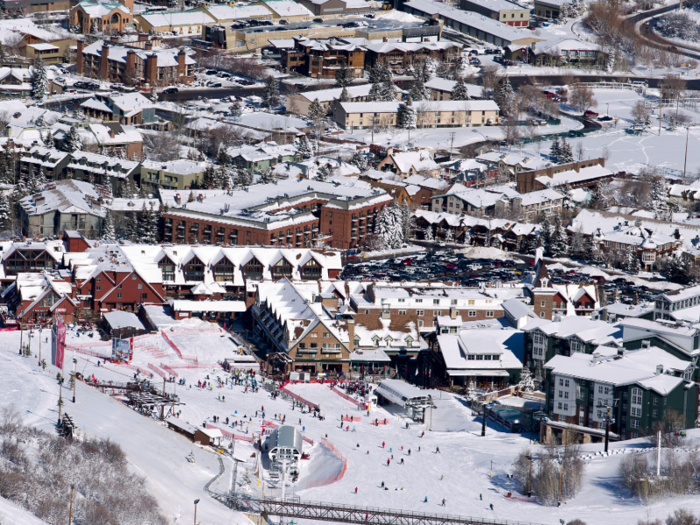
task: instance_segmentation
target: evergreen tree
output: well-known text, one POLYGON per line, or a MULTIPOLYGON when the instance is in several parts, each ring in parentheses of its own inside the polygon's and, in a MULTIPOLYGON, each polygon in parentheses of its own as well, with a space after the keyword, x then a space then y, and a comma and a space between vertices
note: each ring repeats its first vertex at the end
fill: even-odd
POLYGON ((415 80, 409 92, 409 94, 413 101, 419 101, 426 100, 430 99, 430 94, 424 85, 423 79, 419 75, 415 80))
POLYGON ((349 163, 357 167, 361 173, 365 171, 369 168, 369 162, 367 158, 364 154, 357 150, 353 154, 353 155, 349 163))
POLYGON ((126 232, 126 236, 129 241, 135 242, 139 242, 139 220, 136 212, 132 211, 128 213, 127 217, 126 232))
POLYGON ((469 98, 467 87, 464 81, 463 77, 459 76, 457 79, 455 86, 452 93, 451 100, 464 101, 471 99, 469 98))
POLYGON ((236 100, 230 108, 231 116, 234 121, 235 121, 239 120, 242 115, 243 111, 242 105, 241 105, 240 101, 236 100))
POLYGON ((408 95, 405 103, 400 104, 399 106, 397 118, 397 124, 400 129, 404 129, 409 131, 409 137, 410 135, 410 130, 417 128, 417 117, 415 108, 412 104, 412 100, 410 95, 408 95))
POLYGON ((323 105, 319 101, 316 97, 309 107, 308 114, 309 119, 316 125, 325 119, 327 112, 323 105))
POLYGON ((392 76, 390 70, 380 62, 376 62, 374 66, 369 70, 369 82, 372 84, 379 84, 383 82, 388 76, 392 76))
POLYGON ((0 195, 0 231, 4 231, 8 230, 11 226, 12 220, 12 211, 9 200, 6 194, 3 191, 0 195))
POLYGON ((350 97, 346 87, 343 87, 339 98, 340 102, 348 102, 350 101, 350 97))
POLYGON ((550 245, 550 252, 553 257, 559 257, 565 255, 568 250, 568 237, 564 226, 561 220, 560 215, 556 215, 554 222, 550 245))
POLYGON ((529 367, 524 366, 521 372, 520 381, 518 385, 520 390, 524 392, 532 392, 535 388, 535 384, 530 371, 529 367))
POLYGON ((49 149, 55 149, 56 147, 53 135, 50 129, 47 131, 43 140, 44 144, 45 147, 49 149))
POLYGON ((426 57, 423 63, 422 72, 422 78, 423 82, 427 82, 434 78, 436 73, 437 65, 430 57, 426 57))
POLYGON ((391 102, 396 100, 396 92, 395 87, 393 82, 393 78, 390 73, 380 85, 380 101, 391 102))
POLYGON ((49 81, 43 60, 40 55, 35 61, 33 69, 32 84, 32 89, 31 93, 33 97, 37 98, 42 94, 46 94, 48 90, 49 81))
POLYGON ((402 227, 403 220, 402 215, 402 210, 396 201, 392 201, 392 203, 384 207, 378 215, 375 227, 375 233, 380 241, 381 245, 385 248, 395 249, 400 248, 404 241, 404 231, 402 227))
POLYGON ((280 95, 278 83, 276 79, 272 76, 268 76, 265 85, 262 97, 263 103, 265 105, 270 109, 274 106, 278 105, 280 101, 280 95))
POLYGON ((560 150, 559 163, 562 164, 568 164, 574 162, 574 157, 572 149, 570 145, 563 137, 560 150))
POLYGON ((314 157, 314 151, 313 146, 307 135, 301 137, 299 143, 298 152, 305 158, 314 157))
POLYGON ((650 196, 650 204, 652 211, 654 211, 657 219, 663 219, 668 213, 669 208, 667 202, 667 186, 666 179, 662 176, 653 176, 649 182, 651 187, 650 196))
POLYGON ((71 126, 70 131, 66 134, 62 144, 63 150, 69 153, 73 153, 80 150, 82 146, 82 142, 79 134, 75 126, 71 126))
POLYGON ((630 246, 627 251, 626 258, 626 270, 631 273, 635 275, 639 273, 640 269, 640 265, 639 258, 633 249, 630 246))
POLYGON ((517 99, 509 80, 507 76, 500 80, 500 87, 494 92, 494 98, 500 109, 500 114, 502 115, 511 117, 516 116, 517 110, 517 99))
POLYGON ((377 83, 373 83, 370 89, 370 91, 368 95, 368 101, 374 102, 382 100, 381 99, 382 94, 381 89, 381 85, 377 83))
POLYGON ((322 165, 324 166, 319 167, 317 171, 316 180, 322 182, 326 182, 330 176, 330 170, 327 165, 322 165))
POLYGON ((215 168, 209 163, 206 167, 203 175, 201 184, 203 189, 211 189, 214 185, 216 176, 215 172, 215 168))
POLYGON ((550 249, 552 233, 552 227, 550 221, 549 214, 544 213, 541 220, 540 240, 544 249, 545 254, 550 255, 550 249))
POLYGON ((468 246, 472 245, 472 234, 471 229, 465 229, 462 240, 462 244, 468 246))
POLYGON ((5 184, 15 184, 15 175, 14 162, 11 156, 8 152, 7 148, 0 146, 0 183, 5 184))
POLYGON ((433 241, 434 239, 432 228, 429 224, 428 226, 426 226, 423 233, 424 233, 424 240, 429 241, 433 241))
POLYGON ((599 262, 600 258, 600 252, 594 235, 592 234, 584 239, 583 257, 586 262, 594 264, 599 262))
POLYGON ((352 82, 353 77, 352 70, 348 68, 346 63, 343 63, 341 67, 335 72, 335 76, 336 86, 344 89, 349 86, 352 82))
POLYGON ((551 159, 558 162, 559 159, 561 155, 561 148, 558 135, 557 137, 556 135, 555 139, 552 144, 551 147, 549 155, 551 159))
POLYGON ((97 21, 95 18, 92 22, 90 29, 90 33, 94 35, 98 33, 97 21))
POLYGON ((529 254, 530 255, 535 255, 538 246, 539 240, 537 236, 533 235, 532 235, 527 238, 526 245, 526 249, 525 253, 529 254))
POLYGON ((108 208, 105 217, 102 224, 102 239, 107 242, 116 242, 116 237, 114 224, 111 212, 108 208))
POLYGON ((33 174, 29 180, 29 186, 28 188, 31 195, 35 194, 43 191, 44 186, 46 183, 45 175, 44 174, 43 169, 40 169, 38 174, 33 174))
POLYGON ((159 101, 159 97, 157 91, 155 87, 152 87, 151 91, 149 95, 149 98, 152 103, 157 104, 159 101))

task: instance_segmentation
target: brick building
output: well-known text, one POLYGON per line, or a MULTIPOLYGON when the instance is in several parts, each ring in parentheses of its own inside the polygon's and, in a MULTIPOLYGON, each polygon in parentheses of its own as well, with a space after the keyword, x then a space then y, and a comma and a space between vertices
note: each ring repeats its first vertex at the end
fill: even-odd
POLYGON ((90 34, 96 31, 103 32, 104 34, 123 33, 126 28, 131 26, 133 21, 133 0, 123 0, 119 2, 109 3, 101 3, 90 0, 84 0, 73 7, 70 12, 69 17, 70 26, 79 28, 79 32, 83 34, 90 34))
POLYGON ((194 81, 194 69, 196 62, 181 49, 155 49, 150 40, 146 42, 144 48, 132 47, 99 40, 87 47, 84 41, 79 41, 76 59, 76 74, 102 80, 123 83, 127 85, 146 84, 153 86, 166 86, 176 84, 188 84, 194 81))
POLYGON ((31 325, 45 326, 50 324, 55 314, 60 313, 63 317, 65 322, 72 323, 75 319, 77 311, 77 302, 72 298, 73 290, 70 273, 63 271, 51 271, 45 270, 39 273, 18 273, 15 282, 3 291, 0 297, 7 310, 6 318, 12 318, 22 323, 24 327, 31 325))
POLYGON ((315 40, 304 37, 293 38, 294 42, 294 48, 281 50, 281 67, 283 72, 288 73, 296 72, 314 78, 334 79, 337 70, 347 66, 351 71, 352 77, 361 79, 364 75, 365 49, 357 45, 340 42, 333 39, 327 40, 315 40))
POLYGON ((212 190, 199 190, 194 193, 195 202, 187 202, 188 194, 172 190, 160 190, 161 200, 170 207, 164 215, 164 239, 175 244, 191 243, 241 245, 264 245, 300 248, 313 246, 320 242, 332 248, 347 249, 356 247, 371 233, 374 221, 381 209, 392 201, 391 196, 360 181, 346 178, 332 182, 321 182, 302 179, 281 180, 275 184, 257 185, 238 191, 212 190))
MULTIPOLYGON (((602 182, 609 182, 613 176, 613 172, 605 168, 605 158, 599 158, 565 164, 556 164, 544 166, 537 166, 534 170, 523 167, 516 169, 518 165, 508 166, 506 158, 496 160, 497 166, 502 169, 507 169, 515 174, 517 184, 516 188, 519 193, 525 193, 568 185, 571 189, 583 187, 592 187, 602 182)), ((479 159, 487 157, 482 155, 479 159)))

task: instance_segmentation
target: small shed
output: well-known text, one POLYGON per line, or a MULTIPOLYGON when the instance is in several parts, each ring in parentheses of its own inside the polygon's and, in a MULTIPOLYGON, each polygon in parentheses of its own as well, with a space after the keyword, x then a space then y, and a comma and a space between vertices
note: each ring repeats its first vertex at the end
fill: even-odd
MULTIPOLYGON (((207 432, 212 430, 194 426, 178 418, 171 416, 166 419, 166 423, 169 428, 185 436, 193 442, 198 442, 203 445, 211 445, 211 436, 207 432)), ((222 432, 218 431, 220 436, 222 432)))
POLYGON ((115 338, 124 339, 140 335, 146 334, 147 330, 139 318, 134 313, 116 310, 104 313, 104 328, 106 332, 110 334, 115 338))
POLYGON ((270 436, 268 443, 268 453, 270 460, 270 476, 276 478, 281 475, 282 470, 286 468, 287 473, 295 477, 299 475, 299 463, 302 453, 303 440, 301 432, 295 427, 290 425, 282 425, 274 430, 270 436))

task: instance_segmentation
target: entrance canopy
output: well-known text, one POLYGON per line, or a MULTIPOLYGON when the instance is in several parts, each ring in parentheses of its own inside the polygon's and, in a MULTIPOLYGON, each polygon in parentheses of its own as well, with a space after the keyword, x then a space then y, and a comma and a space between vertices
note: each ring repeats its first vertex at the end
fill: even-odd
POLYGON ((387 379, 379 383, 381 384, 375 389, 375 394, 380 395, 389 401, 398 405, 404 408, 425 408, 430 407, 432 402, 431 396, 425 393, 425 391, 401 380, 391 379, 387 379))

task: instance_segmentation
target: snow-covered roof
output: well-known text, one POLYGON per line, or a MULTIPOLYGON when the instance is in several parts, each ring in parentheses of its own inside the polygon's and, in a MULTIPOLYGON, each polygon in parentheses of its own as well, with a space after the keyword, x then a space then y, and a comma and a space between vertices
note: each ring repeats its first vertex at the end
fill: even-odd
POLYGON ((232 301, 228 300, 224 301, 208 300, 201 301, 189 300, 171 300, 170 303, 172 311, 177 312, 234 312, 241 313, 247 310, 245 301, 232 301))
POLYGON ((524 7, 516 3, 512 2, 508 0, 470 0, 470 3, 489 10, 497 12, 507 10, 511 11, 520 9, 521 10, 529 10, 529 8, 524 7))
POLYGON ((94 2, 90 0, 84 0, 76 5, 73 9, 80 7, 91 18, 102 18, 113 12, 114 10, 118 10, 126 14, 131 14, 131 10, 126 5, 119 3, 108 3, 94 2))
MULTIPOLYGON (((423 85, 427 88, 452 93, 457 82, 458 81, 446 79, 439 77, 434 77, 423 85)), ((465 87, 467 88, 467 92, 470 98, 480 98, 482 95, 482 86, 465 82, 465 87)))
POLYGON ((428 150, 422 149, 421 150, 402 152, 394 152, 390 154, 390 156, 400 173, 409 173, 412 167, 415 172, 440 170, 440 167, 432 158, 428 150))
POLYGON ((483 161, 495 164, 502 162, 507 166, 520 166, 524 169, 529 170, 538 170, 555 165, 550 160, 539 156, 535 157, 513 153, 488 152, 478 156, 477 160, 483 161))
MULTIPOLYGON (((498 112, 499 108, 495 101, 491 100, 450 101, 432 101, 419 101, 414 103, 414 107, 419 111, 425 110, 435 112, 468 111, 494 111, 498 112)), ((341 102, 340 104, 346 114, 367 113, 393 113, 398 112, 401 102, 341 102)))
POLYGON ((217 21, 204 10, 197 11, 188 11, 160 13, 150 13, 138 15, 140 18, 155 28, 161 27, 182 26, 187 26, 203 24, 212 24, 217 21))
POLYGON ((599 51, 603 50, 600 46, 594 43, 582 41, 576 38, 565 37, 563 38, 559 37, 551 41, 547 41, 544 43, 537 43, 535 47, 535 54, 545 53, 545 54, 561 56, 563 52, 576 51, 599 51))
POLYGON ((645 348, 637 350, 626 350, 621 353, 615 348, 599 347, 593 354, 575 353, 570 356, 557 355, 545 364, 545 368, 550 369, 553 374, 562 375, 619 386, 633 384, 637 384, 665 395, 684 382, 683 377, 674 376, 673 374, 681 373, 689 367, 693 366, 691 362, 679 359, 666 351, 656 347, 645 348), (660 365, 663 371, 659 374, 657 369, 660 365))
POLYGON ((413 0, 405 3, 406 7, 423 13, 429 16, 437 14, 441 17, 478 29, 488 34, 500 38, 508 43, 524 39, 533 39, 532 33, 523 29, 515 28, 501 22, 479 14, 478 13, 465 11, 451 7, 439 2, 435 2, 428 0, 413 0))
POLYGON ((146 160, 142 162, 142 167, 147 169, 182 175, 189 175, 203 173, 206 169, 208 163, 203 161, 192 161, 184 159, 179 159, 175 160, 158 162, 150 160, 146 160))
POLYGON ((416 43, 404 42, 385 42, 373 44, 366 46, 368 51, 371 51, 380 54, 389 53, 393 51, 411 52, 424 51, 434 51, 455 48, 461 49, 464 45, 453 42, 445 41, 440 41, 436 42, 420 42, 416 43))
POLYGON ((311 17, 313 14, 306 7, 291 0, 264 0, 260 3, 263 4, 280 17, 282 18, 290 16, 306 16, 311 17))
MULTIPOLYGON (((163 48, 158 49, 148 50, 124 46, 99 40, 84 48, 83 53, 87 55, 91 55, 101 57, 103 46, 109 46, 109 61, 117 62, 126 65, 126 56, 129 51, 133 51, 141 60, 145 61, 149 55, 153 55, 157 56, 157 65, 159 68, 166 67, 178 67, 177 57, 180 52, 179 48, 171 48, 167 49, 163 48)), ((185 60, 185 64, 196 64, 196 61, 186 54, 185 60)))
POLYGON ((413 400, 423 400, 429 396, 428 392, 422 390, 411 384, 399 379, 386 379, 381 381, 375 390, 375 394, 378 394, 401 406, 404 406, 413 400))
POLYGON ((142 330, 146 330, 140 319, 134 313, 123 311, 115 310, 113 311, 104 313, 103 317, 112 329, 129 328, 134 328, 142 330))
POLYGON ((82 108, 94 109, 99 111, 108 113, 112 113, 112 110, 105 103, 98 100, 94 98, 91 98, 81 103, 80 106, 82 108))
POLYGON ((540 176, 535 179, 546 187, 556 187, 568 184, 574 184, 606 177, 612 176, 613 172, 605 167, 597 165, 581 168, 578 172, 570 170, 554 174, 551 176, 540 176))
POLYGON ((209 7, 205 8, 208 13, 219 22, 224 21, 232 21, 253 18, 266 18, 271 17, 271 12, 262 5, 240 5, 236 6, 222 5, 210 5, 209 7))
POLYGON ((507 329, 503 330, 493 329, 475 329, 471 330, 460 330, 458 334, 440 334, 436 337, 449 375, 450 370, 462 370, 466 369, 483 370, 494 372, 522 368, 522 362, 521 358, 524 346, 524 333, 519 330, 507 329))
POLYGON ((76 180, 69 179, 54 182, 55 187, 41 192, 38 196, 34 195, 23 198, 19 203, 28 215, 41 215, 59 210, 62 214, 86 214, 101 217, 105 217, 105 210, 97 203, 101 196, 91 183, 76 180))
MULTIPOLYGON (((333 88, 315 91, 305 91, 298 94, 312 102, 317 98, 321 103, 328 102, 339 100, 342 92, 342 88, 333 88)), ((351 99, 364 97, 368 96, 372 85, 370 83, 354 86, 348 86, 346 89, 348 95, 351 99)), ((398 87, 394 86, 397 93, 402 91, 398 87)))

